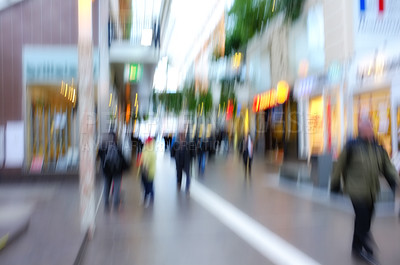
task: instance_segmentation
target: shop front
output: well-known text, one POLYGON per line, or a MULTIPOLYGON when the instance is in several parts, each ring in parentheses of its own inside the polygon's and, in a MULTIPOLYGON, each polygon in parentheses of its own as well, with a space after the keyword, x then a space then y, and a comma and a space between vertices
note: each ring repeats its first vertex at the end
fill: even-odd
POLYGON ((262 139, 257 142, 263 142, 266 151, 271 150, 279 150, 283 151, 286 147, 289 139, 293 138, 293 134, 296 130, 296 117, 292 115, 291 109, 295 106, 295 102, 292 99, 289 86, 285 81, 282 81, 277 84, 277 88, 256 95, 253 100, 253 112, 255 113, 256 135, 256 139, 262 139))
MULTIPOLYGON (((79 104, 77 79, 78 75, 78 55, 76 47, 25 47, 23 53, 23 74, 25 91, 24 95, 25 107, 25 145, 24 168, 28 173, 37 174, 51 172, 77 172, 79 164, 79 125, 78 108, 79 104)), ((94 121, 96 121, 96 110, 93 109, 94 121)), ((98 64, 94 63, 96 70, 98 64)), ((98 98, 94 94, 94 99, 98 98)))
POLYGON ((399 140, 398 128, 400 128, 400 84, 399 77, 400 69, 400 56, 385 56, 379 54, 372 56, 367 56, 357 60, 352 70, 353 75, 349 82, 352 89, 351 100, 353 125, 351 129, 354 137, 358 136, 358 123, 360 118, 367 118, 371 120, 375 136, 377 140, 386 150, 390 156, 395 155, 399 149, 398 144, 399 140))
POLYGON ((345 134, 347 123, 345 115, 346 109, 343 96, 343 86, 337 83, 330 82, 326 74, 321 76, 309 77, 296 81, 294 94, 298 101, 299 131, 299 158, 310 160, 311 156, 318 156, 324 154, 331 154, 334 160, 338 155, 342 147, 345 140, 345 134))

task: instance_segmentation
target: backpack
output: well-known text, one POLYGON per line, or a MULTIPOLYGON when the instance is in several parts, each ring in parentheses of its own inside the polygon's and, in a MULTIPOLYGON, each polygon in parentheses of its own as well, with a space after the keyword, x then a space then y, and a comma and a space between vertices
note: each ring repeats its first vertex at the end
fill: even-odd
POLYGON ((107 149, 104 161, 103 168, 105 168, 108 172, 113 173, 120 172, 122 168, 121 158, 120 157, 117 146, 114 144, 109 144, 107 148, 107 149))

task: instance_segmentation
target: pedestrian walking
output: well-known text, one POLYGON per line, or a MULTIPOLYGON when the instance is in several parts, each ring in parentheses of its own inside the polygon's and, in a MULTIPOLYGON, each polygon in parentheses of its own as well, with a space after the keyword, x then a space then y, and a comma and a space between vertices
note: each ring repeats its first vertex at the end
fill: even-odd
POLYGON ((98 153, 98 157, 100 158, 102 171, 104 176, 104 192, 103 194, 105 206, 105 210, 108 211, 110 208, 110 193, 112 182, 113 184, 113 198, 114 210, 118 210, 120 202, 120 191, 122 175, 125 170, 129 168, 129 163, 125 159, 122 152, 121 148, 118 144, 117 138, 115 133, 112 132, 108 134, 105 140, 103 140, 99 148, 98 153))
POLYGON ((182 182, 182 176, 184 171, 186 178, 186 193, 188 194, 190 191, 190 168, 192 160, 195 155, 195 146, 187 141, 184 133, 180 133, 177 140, 176 138, 171 149, 171 155, 175 160, 176 164, 177 178, 177 190, 180 191, 182 182))
POLYGON ((372 219, 374 212, 374 204, 380 190, 379 176, 382 174, 385 178, 394 192, 398 181, 398 174, 395 168, 392 164, 385 149, 377 143, 375 139, 371 122, 367 119, 363 119, 359 121, 358 133, 359 137, 348 142, 339 157, 331 179, 331 192, 341 192, 341 182, 343 182, 343 191, 348 194, 352 202, 355 214, 354 229, 352 245, 352 254, 357 257, 371 264, 377 264, 374 254, 373 241, 370 229, 372 219))
POLYGON ((142 184, 144 197, 143 198, 143 205, 147 205, 147 200, 150 199, 149 203, 153 203, 154 199, 154 184, 153 184, 155 176, 156 170, 156 159, 155 142, 153 138, 148 138, 145 142, 142 153, 139 169, 138 171, 141 177, 142 184))
POLYGON ((253 142, 249 133, 243 139, 241 149, 242 149, 242 153, 245 170, 245 178, 250 177, 251 177, 251 170, 253 155, 253 142))
POLYGON ((198 161, 198 173, 200 177, 203 177, 204 175, 206 159, 206 142, 203 140, 204 139, 199 137, 196 142, 197 142, 196 145, 198 161))

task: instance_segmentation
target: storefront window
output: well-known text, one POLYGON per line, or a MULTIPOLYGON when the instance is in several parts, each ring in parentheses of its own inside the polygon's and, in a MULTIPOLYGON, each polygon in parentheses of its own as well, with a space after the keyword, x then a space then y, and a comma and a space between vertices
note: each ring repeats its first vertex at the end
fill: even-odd
POLYGON ((62 91, 57 86, 45 85, 33 85, 27 87, 27 103, 30 115, 27 118, 27 139, 28 147, 27 164, 31 173, 46 171, 64 171, 77 169, 78 163, 78 123, 76 103, 77 97, 76 88, 62 91), (73 94, 75 89, 75 95, 73 94))
POLYGON ((379 143, 385 148, 389 155, 391 155, 392 149, 391 142, 392 144, 391 133, 391 126, 390 119, 391 121, 390 106, 390 90, 385 90, 383 91, 368 93, 361 94, 354 97, 354 135, 357 136, 358 134, 358 123, 359 119, 363 117, 370 118, 372 122, 374 133, 379 143))
POLYGON ((309 118, 308 122, 309 130, 308 129, 309 135, 309 142, 311 154, 319 154, 323 152, 324 145, 323 128, 323 100, 322 96, 315 98, 311 99, 309 105, 309 118))

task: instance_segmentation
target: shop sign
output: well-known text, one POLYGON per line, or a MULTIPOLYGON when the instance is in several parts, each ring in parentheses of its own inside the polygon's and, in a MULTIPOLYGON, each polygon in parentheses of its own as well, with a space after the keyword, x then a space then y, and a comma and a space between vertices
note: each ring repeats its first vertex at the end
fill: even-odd
MULTIPOLYGON (((36 47, 26 46, 23 51, 23 66, 26 83, 40 82, 43 83, 59 83, 63 80, 70 80, 74 79, 77 80, 78 76, 78 52, 76 47, 36 47)), ((95 81, 98 78, 99 62, 98 54, 94 49, 93 54, 93 74, 95 81)))
POLYGON ((328 77, 325 75, 321 75, 317 76, 312 76, 296 81, 294 89, 294 94, 296 98, 306 97, 311 95, 315 93, 322 92, 323 87, 326 85, 328 77))
POLYGON ((132 82, 139 82, 141 80, 142 76, 143 68, 141 64, 130 64, 129 71, 129 81, 132 82))
POLYGON ((263 93, 255 96, 253 102, 253 111, 256 112, 262 111, 276 106, 284 103, 287 101, 289 94, 289 88, 287 84, 281 85, 280 85, 281 83, 282 82, 278 83, 277 89, 273 89, 263 93))
POLYGON ((379 56, 367 63, 363 63, 363 64, 358 66, 357 75, 357 79, 362 81, 363 79, 371 77, 380 77, 384 75, 400 71, 400 55, 398 55, 398 56, 387 59, 386 60, 379 56))
POLYGON ((27 82, 38 81, 53 81, 68 80, 77 79, 78 74, 77 65, 67 63, 66 61, 63 65, 62 63, 57 63, 49 61, 45 62, 35 63, 27 63, 26 68, 26 78, 27 82))

